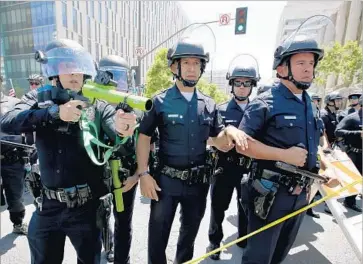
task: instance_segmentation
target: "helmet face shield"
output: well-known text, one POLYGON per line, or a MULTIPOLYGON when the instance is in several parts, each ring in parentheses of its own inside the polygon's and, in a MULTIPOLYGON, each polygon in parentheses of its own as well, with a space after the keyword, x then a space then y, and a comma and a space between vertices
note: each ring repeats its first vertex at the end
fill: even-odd
POLYGON ((180 62, 178 64, 177 72, 173 72, 174 76, 186 86, 189 87, 195 87, 200 78, 206 69, 208 63, 215 52, 216 47, 214 34, 212 30, 208 25, 202 24, 195 24, 186 29, 173 47, 169 49, 167 54, 168 64, 170 67, 176 60, 189 59, 191 58, 200 60, 200 68, 196 68, 191 66, 197 63, 193 61, 190 61, 182 66, 180 62))
POLYGON ((100 67, 100 70, 103 71, 107 71, 111 73, 112 73, 112 78, 116 83, 117 81, 117 86, 116 90, 123 92, 128 92, 128 69, 124 68, 111 66, 112 67, 100 67))
POLYGON ((190 57, 199 58, 205 61, 206 63, 209 62, 211 56, 215 53, 216 47, 216 43, 215 36, 212 30, 208 25, 202 24, 196 24, 189 27, 183 32, 181 36, 173 47, 168 53, 168 59, 173 61, 173 60, 181 58, 186 58, 190 57))
POLYGON ((232 59, 232 60, 229 65, 228 70, 226 77, 227 81, 228 79, 229 81, 230 86, 232 84, 232 80, 239 78, 247 78, 251 79, 256 82, 260 80, 259 67, 257 60, 252 55, 248 54, 241 54, 236 56, 232 59))
POLYGON ((322 15, 317 15, 309 18, 303 21, 301 25, 283 40, 276 50, 274 56, 274 62, 273 69, 275 69, 287 58, 292 55, 299 53, 313 53, 316 57, 316 62, 322 59, 324 55, 324 51, 323 47, 330 46, 332 45, 335 39, 335 27, 333 21, 329 17, 322 15))
POLYGON ((42 65, 42 71, 44 76, 49 78, 50 77, 67 74, 82 74, 87 75, 92 77, 96 75, 96 71, 93 59, 91 55, 85 50, 80 48, 76 48, 60 47, 45 52, 45 59, 42 65))

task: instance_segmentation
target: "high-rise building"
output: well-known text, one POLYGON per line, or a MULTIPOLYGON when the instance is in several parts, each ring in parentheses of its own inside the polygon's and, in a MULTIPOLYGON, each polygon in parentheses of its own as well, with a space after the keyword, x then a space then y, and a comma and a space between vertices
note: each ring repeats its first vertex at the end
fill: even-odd
MULTIPOLYGON (((3 43, 1 46, 4 59, 4 71, 7 79, 12 79, 14 86, 22 88, 26 90, 28 86, 26 79, 31 73, 41 73, 40 64, 34 60, 34 52, 45 47, 48 42, 57 38, 67 38, 75 40, 85 47, 97 61, 102 57, 109 54, 121 55, 129 62, 130 66, 137 65, 137 56, 135 52, 137 47, 141 47, 147 52, 179 30, 188 25, 188 20, 178 2, 174 1, 80 1, 0 1, 0 36, 3 43)), ((152 62, 156 52, 152 52, 142 60, 141 81, 143 82, 148 68, 152 62)), ((176 39, 177 35, 165 43, 162 47, 170 47, 176 39)))

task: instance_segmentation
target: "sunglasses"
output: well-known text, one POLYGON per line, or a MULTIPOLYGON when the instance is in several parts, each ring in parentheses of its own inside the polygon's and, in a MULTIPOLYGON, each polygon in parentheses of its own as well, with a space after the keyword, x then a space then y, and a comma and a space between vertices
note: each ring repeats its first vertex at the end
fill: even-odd
POLYGON ((359 96, 350 96, 349 100, 355 100, 359 99, 359 96))
POLYGON ((28 83, 32 86, 34 85, 37 86, 41 84, 38 82, 30 82, 28 83))
POLYGON ((252 82, 250 81, 241 81, 235 80, 233 83, 235 87, 240 87, 244 86, 242 87, 248 87, 246 88, 252 87, 252 82))

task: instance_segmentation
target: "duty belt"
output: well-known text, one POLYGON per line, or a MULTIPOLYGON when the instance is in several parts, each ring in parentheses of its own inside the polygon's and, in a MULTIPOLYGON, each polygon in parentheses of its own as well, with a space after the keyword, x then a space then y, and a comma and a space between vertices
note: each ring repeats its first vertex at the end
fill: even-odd
POLYGON ((177 169, 164 165, 160 172, 165 175, 169 176, 171 178, 176 178, 185 181, 189 184, 204 183, 209 183, 212 173, 212 169, 211 167, 207 165, 203 165, 184 170, 181 170, 177 169))
POLYGON ((241 156, 226 156, 220 155, 220 161, 222 162, 226 162, 231 163, 238 166, 244 167, 248 170, 251 165, 251 159, 247 157, 241 156))
POLYGON ((287 175, 268 170, 264 169, 265 170, 262 170, 261 178, 269 180, 273 182, 275 182, 282 186, 284 186, 288 188, 289 192, 292 192, 298 185, 302 190, 304 189, 308 189, 312 183, 312 180, 308 178, 300 176, 301 175, 287 175))
POLYGON ((78 185, 68 188, 62 188, 54 190, 43 186, 43 192, 49 200, 56 200, 62 203, 66 203, 68 208, 71 208, 78 207, 84 204, 91 199, 92 199, 92 195, 91 190, 88 184, 78 185))
POLYGON ((349 152, 358 153, 362 153, 362 149, 351 147, 349 148, 349 152))

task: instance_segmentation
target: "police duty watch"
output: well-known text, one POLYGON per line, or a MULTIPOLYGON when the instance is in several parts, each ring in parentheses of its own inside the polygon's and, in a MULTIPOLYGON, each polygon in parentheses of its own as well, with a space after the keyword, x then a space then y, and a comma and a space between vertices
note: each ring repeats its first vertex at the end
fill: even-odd
POLYGON ((59 115, 60 110, 58 105, 55 104, 53 105, 48 108, 48 112, 52 118, 56 120, 60 119, 60 113, 59 115))

